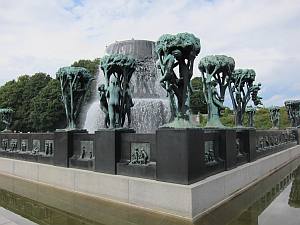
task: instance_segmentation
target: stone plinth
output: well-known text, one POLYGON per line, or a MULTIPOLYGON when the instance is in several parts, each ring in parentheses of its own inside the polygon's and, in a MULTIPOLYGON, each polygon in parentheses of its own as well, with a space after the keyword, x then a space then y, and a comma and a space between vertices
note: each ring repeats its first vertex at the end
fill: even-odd
POLYGON ((87 131, 85 130, 56 130, 54 133, 55 146, 54 147, 54 156, 53 161, 54 165, 59 166, 68 167, 69 165, 69 159, 73 154, 73 134, 76 133, 87 133, 87 131))
POLYGON ((119 129, 107 129, 99 130, 95 132, 95 171, 100 172, 111 174, 116 174, 117 172, 117 162, 119 162, 121 157, 121 133, 134 133, 134 130, 130 129, 123 128, 119 129))

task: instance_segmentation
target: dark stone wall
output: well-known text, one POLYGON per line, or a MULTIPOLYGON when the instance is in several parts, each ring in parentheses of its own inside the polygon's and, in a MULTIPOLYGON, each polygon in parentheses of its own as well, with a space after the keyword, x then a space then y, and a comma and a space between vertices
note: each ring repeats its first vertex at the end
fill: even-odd
POLYGON ((151 161, 157 162, 156 161, 156 135, 154 134, 145 134, 127 133, 122 133, 121 136, 121 150, 122 148, 121 155, 121 161, 130 161, 131 151, 131 143, 149 143, 150 145, 150 149, 151 161))
MULTIPOLYGON (((45 154, 45 141, 50 140, 54 142, 54 133, 0 133, 0 156, 12 158, 29 161, 38 162, 42 163, 53 164, 53 154, 45 154), (17 140, 17 144, 15 150, 10 147, 12 140, 17 140), (4 143, 6 139, 8 143, 8 148, 5 152, 4 143), (34 142, 39 141, 39 148, 35 149, 34 142), (22 143, 26 143, 25 147, 22 143)), ((53 149, 54 151, 54 147, 52 145, 53 149)))
POLYGON ((125 175, 181 184, 191 184, 211 175, 224 171, 286 149, 299 144, 300 129, 293 128, 285 130, 257 130, 252 128, 234 129, 175 129, 163 128, 157 130, 156 134, 137 134, 131 129, 102 129, 91 135, 84 130, 65 131, 61 129, 53 133, 0 133, 0 157, 4 157, 35 162, 44 163, 60 166, 84 169, 104 173, 125 175), (143 149, 148 157, 144 162, 133 163, 136 150, 139 151, 143 149), (51 144, 51 151, 48 149, 51 144))
POLYGON ((90 170, 94 170, 95 164, 95 136, 94 134, 82 133, 75 133, 73 134, 72 143, 72 148, 71 155, 72 155, 69 159, 69 166, 73 168, 86 169, 90 170))
MULTIPOLYGON (((90 141, 94 143, 94 136, 95 136, 94 134, 82 133, 74 133, 73 136, 73 149, 72 153, 73 151, 73 156, 76 155, 76 156, 80 156, 82 152, 81 151, 81 142, 84 141, 90 141)), ((92 149, 93 151, 95 150, 93 149, 92 149)))
POLYGON ((203 149, 204 143, 203 135, 204 133, 203 129, 159 129, 156 134, 157 142, 157 179, 161 181, 171 182, 176 183, 189 184, 194 181, 197 181, 199 177, 200 177, 205 165, 204 162, 204 153, 203 149))

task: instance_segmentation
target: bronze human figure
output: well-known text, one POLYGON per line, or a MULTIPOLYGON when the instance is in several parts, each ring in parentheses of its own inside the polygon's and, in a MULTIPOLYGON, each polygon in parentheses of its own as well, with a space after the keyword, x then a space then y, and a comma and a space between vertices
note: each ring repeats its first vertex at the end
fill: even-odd
POLYGON ((160 84, 167 92, 169 99, 171 111, 171 120, 169 126, 176 126, 176 120, 189 121, 190 114, 189 109, 190 95, 192 92, 190 81, 193 74, 193 66, 195 57, 200 53, 200 40, 192 34, 188 33, 180 33, 175 35, 165 34, 160 37, 156 43, 156 51, 159 57, 158 64, 158 68, 160 69, 162 76, 160 80, 160 84), (174 71, 178 69, 178 74, 174 71), (175 121, 175 124, 171 124, 175 121))
POLYGON ((104 56, 101 60, 101 68, 104 74, 105 78, 105 83, 99 87, 100 96, 100 106, 103 112, 106 113, 105 120, 106 127, 113 128, 119 128, 124 126, 125 120, 127 115, 128 127, 130 127, 131 119, 131 108, 134 106, 130 90, 130 80, 135 69, 136 65, 136 60, 129 56, 121 54, 113 54, 104 56))

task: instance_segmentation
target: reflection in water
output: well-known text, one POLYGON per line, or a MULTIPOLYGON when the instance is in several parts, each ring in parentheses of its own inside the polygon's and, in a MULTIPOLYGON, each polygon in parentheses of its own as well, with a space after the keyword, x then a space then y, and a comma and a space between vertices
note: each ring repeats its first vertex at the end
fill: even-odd
POLYGON ((291 184, 289 184, 285 190, 275 199, 269 207, 265 209, 259 217, 259 224, 266 225, 280 224, 291 225, 300 225, 300 220, 299 197, 298 193, 300 193, 299 185, 300 171, 300 167, 293 172, 294 179, 291 184))
POLYGON ((294 181, 293 181, 291 190, 289 198, 289 202, 288 202, 290 206, 296 208, 300 208, 300 167, 296 170, 295 171, 295 176, 294 181))
POLYGON ((72 214, 68 214, 68 213, 61 210, 56 209, 34 201, 20 196, 4 190, 0 190, 0 204, 7 209, 16 213, 26 218, 39 224, 75 224, 73 225, 80 224, 100 225, 102 223, 97 223, 89 220, 89 219, 76 215, 72 214))
MULTIPOLYGON (((281 225, 285 223, 278 223, 267 215, 261 215, 267 210, 272 207, 277 208, 276 200, 283 194, 289 194, 289 190, 288 188, 294 176, 298 176, 293 172, 300 164, 299 158, 270 176, 261 181, 244 192, 206 215, 196 222, 197 225, 265 225, 269 224, 276 225, 281 225), (261 218, 267 218, 273 223, 263 223, 261 218)), ((300 216, 300 210, 297 209, 297 211, 290 214, 289 217, 284 220, 291 220, 292 216, 296 221, 300 216)), ((279 202, 285 208, 290 208, 288 204, 288 196, 285 201, 285 203, 279 202)), ((284 218, 280 210, 274 210, 273 213, 278 215, 283 218, 284 218)), ((294 225, 299 225, 300 222, 293 224, 294 225)))
POLYGON ((272 203, 268 208, 266 208, 258 218, 258 224, 265 225, 281 224, 288 225, 299 225, 300 211, 299 209, 291 207, 288 204, 289 196, 291 189, 292 184, 291 184, 287 186, 287 187, 272 203))
POLYGON ((181 220, 174 217, 151 212, 121 204, 117 204, 112 202, 86 196, 76 193, 57 189, 49 186, 32 183, 11 177, 0 175, 0 205, 5 208, 39 224, 64 225, 117 225, 136 225, 141 224, 145 225, 176 224, 181 225, 192 224, 185 220, 181 220))
MULTIPOLYGON (((136 208, 114 203, 61 190, 48 186, 37 184, 6 176, 0 176, 0 205, 7 209, 31 220, 39 224, 75 225, 79 224, 84 225, 114 225, 112 224, 136 225, 140 224, 147 225, 191 225, 192 223, 188 221, 163 214, 151 212, 136 208)), ((284 220, 294 221, 300 218, 299 200, 300 192, 300 168, 295 170, 300 163, 298 159, 250 188, 246 191, 207 214, 193 224, 200 225, 267 225, 269 224, 276 225, 278 220, 273 220, 273 215, 277 215, 284 220), (285 216, 279 208, 283 208, 289 211, 285 216), (288 215, 289 218, 284 217, 288 215)))

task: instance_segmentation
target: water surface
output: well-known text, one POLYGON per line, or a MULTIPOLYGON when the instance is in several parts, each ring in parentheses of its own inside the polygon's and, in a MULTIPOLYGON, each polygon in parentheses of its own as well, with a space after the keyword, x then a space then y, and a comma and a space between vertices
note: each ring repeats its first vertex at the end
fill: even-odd
POLYGON ((0 206, 31 220, 39 224, 72 225, 113 225, 117 224, 132 225, 137 225, 141 224, 146 225, 189 225, 193 224, 200 225, 284 225, 300 225, 300 166, 300 160, 296 160, 258 183, 247 190, 204 216, 193 223, 189 221, 168 215, 156 213, 125 205, 86 196, 76 193, 65 191, 44 185, 33 183, 12 177, 0 175, 0 206))

